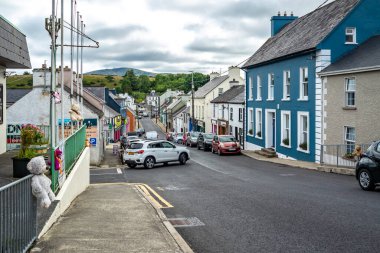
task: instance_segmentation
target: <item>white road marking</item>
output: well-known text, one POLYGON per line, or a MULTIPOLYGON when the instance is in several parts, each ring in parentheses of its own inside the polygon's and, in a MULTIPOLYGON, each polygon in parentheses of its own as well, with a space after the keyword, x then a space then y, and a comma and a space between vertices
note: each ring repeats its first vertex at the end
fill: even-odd
POLYGON ((292 176, 296 176, 296 174, 280 174, 280 176, 287 177, 292 176))
POLYGON ((122 170, 119 168, 117 168, 117 172, 118 174, 122 174, 122 170))
POLYGON ((94 176, 107 175, 119 175, 119 173, 102 173, 100 174, 90 174, 90 176, 94 176))

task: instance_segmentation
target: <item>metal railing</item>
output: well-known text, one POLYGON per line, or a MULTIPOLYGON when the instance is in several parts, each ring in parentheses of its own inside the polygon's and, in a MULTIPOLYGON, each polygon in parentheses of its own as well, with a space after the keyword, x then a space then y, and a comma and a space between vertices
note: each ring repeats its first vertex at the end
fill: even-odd
POLYGON ((0 188, 0 253, 26 252, 37 237, 37 200, 33 196, 31 186, 32 174, 0 188))
MULTIPOLYGON (((63 147, 64 145, 63 154, 64 161, 62 166, 65 171, 66 176, 69 175, 77 159, 78 159, 85 147, 86 133, 86 125, 84 125, 64 141, 63 147)), ((59 172, 53 169, 51 170, 52 178, 51 176, 52 186, 52 191, 57 192, 59 185, 58 179, 59 177, 59 172)))
MULTIPOLYGON (((342 167, 353 168, 356 166, 357 158, 352 154, 355 148, 355 145, 349 144, 339 144, 337 145, 321 145, 321 164, 334 166, 338 167, 342 167)), ((367 150, 370 145, 371 144, 363 144, 359 145, 361 146, 363 152, 367 150)))

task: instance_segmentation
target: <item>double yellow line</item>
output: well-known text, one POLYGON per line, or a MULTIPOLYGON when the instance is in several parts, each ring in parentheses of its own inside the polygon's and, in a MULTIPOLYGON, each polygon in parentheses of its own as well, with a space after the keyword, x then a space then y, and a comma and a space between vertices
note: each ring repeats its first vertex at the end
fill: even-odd
POLYGON ((173 205, 172 205, 162 197, 154 190, 149 186, 145 184, 136 184, 136 185, 146 196, 150 201, 156 205, 156 207, 161 209, 164 208, 173 208, 173 205))

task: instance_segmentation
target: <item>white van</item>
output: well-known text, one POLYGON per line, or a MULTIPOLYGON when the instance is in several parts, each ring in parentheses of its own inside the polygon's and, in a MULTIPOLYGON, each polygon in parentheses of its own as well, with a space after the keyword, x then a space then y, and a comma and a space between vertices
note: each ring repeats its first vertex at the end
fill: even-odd
POLYGON ((147 132, 146 133, 146 139, 149 140, 158 140, 158 133, 155 131, 149 131, 147 132))

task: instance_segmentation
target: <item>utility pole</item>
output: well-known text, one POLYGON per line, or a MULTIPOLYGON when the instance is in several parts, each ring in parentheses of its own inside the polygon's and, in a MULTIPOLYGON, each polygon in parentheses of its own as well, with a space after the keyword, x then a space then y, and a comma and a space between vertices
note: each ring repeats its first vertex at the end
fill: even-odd
POLYGON ((76 60, 76 88, 77 98, 77 102, 78 106, 80 104, 79 97, 79 88, 80 84, 79 75, 79 32, 81 28, 80 27, 80 16, 78 11, 77 13, 77 28, 76 26, 77 32, 77 40, 76 47, 77 45, 76 60))
POLYGON ((191 71, 192 75, 192 131, 195 131, 195 125, 194 110, 194 86, 193 71, 191 71))
MULTIPOLYGON (((63 95, 64 93, 64 48, 65 47, 61 46, 61 137, 62 143, 65 138, 64 133, 64 99, 65 99, 63 95)), ((60 22, 61 28, 61 45, 63 45, 64 41, 64 0, 61 0, 61 24, 60 22)))
POLYGON ((84 115, 83 112, 83 46, 84 40, 83 35, 85 31, 85 26, 83 21, 81 21, 81 59, 80 76, 80 100, 81 114, 84 115))

